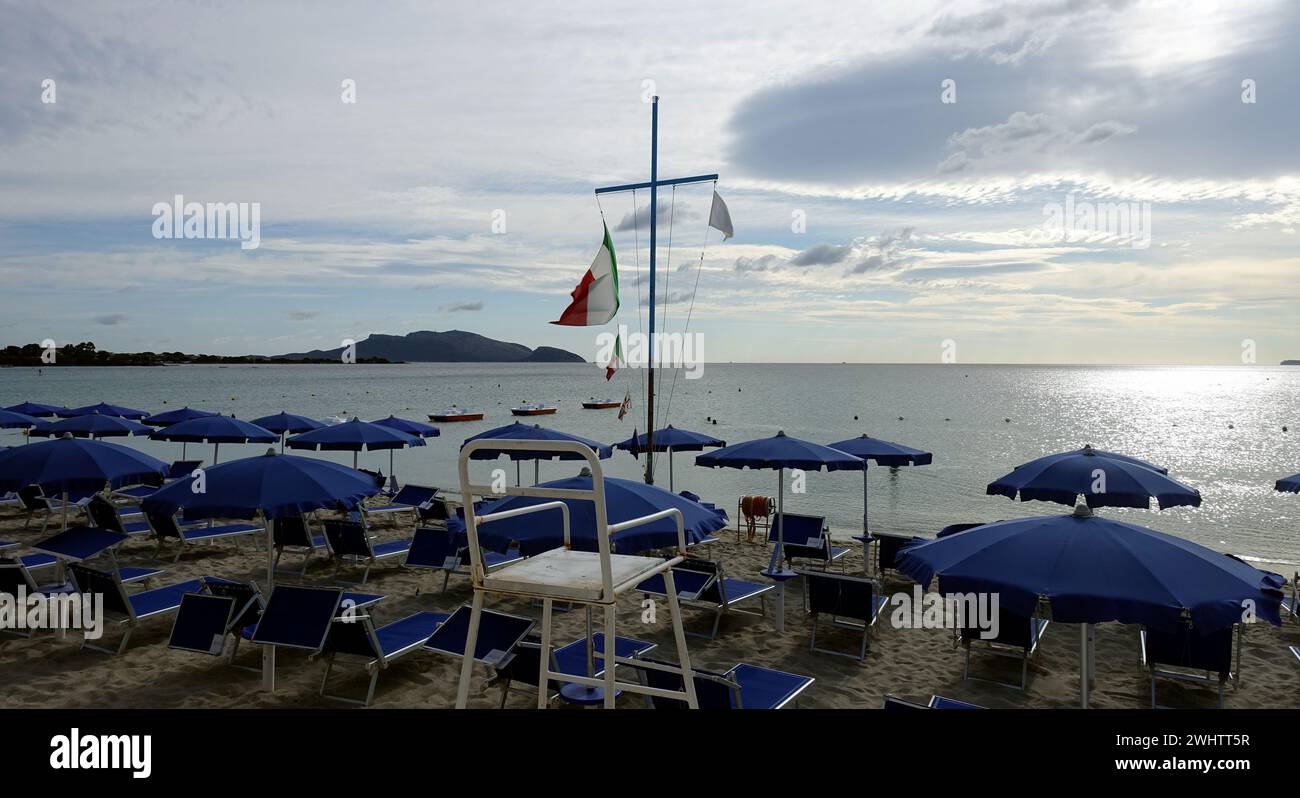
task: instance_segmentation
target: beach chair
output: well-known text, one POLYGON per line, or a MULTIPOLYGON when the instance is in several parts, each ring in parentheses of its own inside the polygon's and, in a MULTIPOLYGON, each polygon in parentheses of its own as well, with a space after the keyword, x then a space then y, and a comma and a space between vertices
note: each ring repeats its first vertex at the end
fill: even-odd
POLYGON ((1177 630, 1173 632, 1143 628, 1139 633, 1142 662, 1148 671, 1150 680, 1151 708, 1157 708, 1156 691, 1156 679, 1161 678, 1189 683, 1218 686, 1218 708, 1224 708, 1224 687, 1230 681, 1236 684, 1239 673, 1242 625, 1234 625, 1237 638, 1237 670, 1233 666, 1233 650, 1234 626, 1202 635, 1188 624, 1180 624, 1177 630))
MULTIPOLYGON (((490 667, 494 675, 507 666, 515 655, 516 648, 527 636, 534 626, 534 621, 526 617, 484 609, 480 611, 471 661, 490 667)), ((437 629, 423 645, 425 650, 461 659, 465 657, 473 613, 471 605, 464 605, 457 608, 437 629)))
MULTIPOLYGON (((427 527, 417 527, 403 563, 403 567, 444 572, 442 592, 446 592, 451 574, 455 573, 468 574, 470 559, 467 546, 457 543, 458 535, 447 530, 427 527)), ((482 553, 485 566, 488 570, 523 558, 518 549, 513 549, 503 553, 488 550, 482 553)))
POLYGON ((363 566, 361 579, 354 584, 362 585, 366 583, 371 568, 379 561, 402 555, 411 547, 411 540, 400 540, 376 543, 362 521, 325 520, 323 524, 325 535, 335 561, 334 577, 337 581, 339 571, 345 562, 358 566, 363 566))
POLYGON ((774 518, 768 536, 769 542, 776 543, 779 533, 784 537, 783 550, 785 559, 788 565, 792 565, 795 558, 822 561, 824 570, 833 562, 845 556, 849 550, 843 547, 836 547, 831 545, 829 529, 825 517, 790 513, 778 514, 774 518))
POLYGON ((416 508, 417 517, 421 525, 445 528, 448 520, 456 515, 455 510, 451 503, 445 498, 435 497, 424 505, 416 508))
POLYGON ((995 638, 983 639, 981 635, 986 631, 970 624, 961 629, 961 643, 965 650, 963 679, 988 682, 1022 690, 1027 687, 1028 662, 1034 656, 1042 636, 1050 622, 1046 619, 1021 615, 1000 608, 998 622, 998 632, 995 638), (971 651, 977 646, 996 656, 1019 658, 1021 662, 1021 673, 1019 685, 970 676, 971 651))
POLYGON ((77 525, 31 545, 36 553, 20 558, 29 569, 59 563, 85 562, 104 555, 109 559, 113 571, 124 584, 142 583, 146 585, 150 579, 162 575, 165 571, 155 568, 118 566, 115 550, 128 538, 123 534, 102 528, 77 525))
POLYGON ((817 571, 796 571, 804 580, 807 611, 813 616, 810 651, 854 658, 861 662, 865 660, 871 631, 888 601, 874 581, 861 577, 817 571), (817 636, 822 614, 830 616, 830 626, 862 632, 861 643, 856 654, 837 650, 817 647, 817 636))
MULTIPOLYGON (((530 635, 514 649, 514 657, 498 670, 488 684, 500 683, 502 689, 500 707, 504 709, 512 683, 520 683, 537 688, 540 669, 541 644, 539 638, 530 635)), ((580 676, 589 676, 587 656, 587 637, 582 637, 552 651, 550 667, 552 671, 580 676)), ((615 642, 615 653, 617 657, 634 658, 642 656, 656 648, 658 644, 619 636, 615 642)), ((592 635, 592 661, 591 675, 598 677, 604 673, 604 633, 597 632, 592 635)), ((549 696, 547 700, 553 700, 559 693, 549 696)))
POLYGON ((366 512, 368 516, 409 512, 413 518, 419 519, 418 510, 431 502, 437 492, 436 488, 407 484, 391 497, 387 504, 367 507, 366 512))
POLYGON ((282 647, 317 654, 322 650, 343 598, 343 591, 339 588, 313 587, 277 584, 266 601, 250 639, 252 643, 271 650, 272 655, 282 647))
MULTIPOLYGON (((815 682, 815 678, 742 663, 724 672, 693 670, 694 688, 700 709, 779 709, 797 705, 797 698, 815 682)), ((675 671, 672 663, 646 658, 632 661, 630 667, 638 669, 645 685, 662 690, 681 691, 683 687, 681 675, 675 671)), ((685 703, 679 699, 658 695, 648 697, 649 705, 656 709, 685 709, 685 703)))
POLYGON ((966 709, 985 709, 985 707, 933 694, 926 705, 902 699, 888 694, 884 697, 883 709, 890 710, 966 709))
POLYGON ((399 660, 420 650, 442 623, 449 617, 448 613, 421 611, 376 628, 369 615, 333 619, 323 648, 326 665, 320 688, 320 695, 334 699, 368 706, 372 701, 380 674, 399 660), (361 667, 371 676, 364 700, 326 692, 329 678, 336 664, 340 664, 340 655, 346 660, 359 660, 361 667))
MULTIPOLYGON (((729 611, 761 617, 766 617, 766 594, 776 588, 774 584, 753 582, 726 577, 721 563, 702 559, 688 559, 673 567, 674 583, 680 604, 713 610, 714 620, 710 633, 686 632, 695 636, 716 639, 722 618, 729 611), (755 598, 760 601, 760 612, 732 608, 736 605, 755 598)), ((665 577, 656 574, 637 585, 637 590, 647 595, 666 597, 665 577)))
MULTIPOLYGON (((29 485, 18 490, 17 495, 22 508, 25 512, 24 529, 28 528, 33 517, 37 512, 42 513, 42 519, 41 534, 45 533, 50 520, 54 513, 63 511, 64 506, 61 499, 53 499, 45 496, 41 488, 36 485, 29 485)), ((80 508, 80 504, 70 501, 68 505, 69 512, 74 512, 80 508)))
POLYGON ((361 468, 356 469, 370 477, 373 481, 376 487, 382 491, 385 487, 387 482, 387 477, 383 474, 382 470, 377 471, 361 468))
POLYGON ((298 574, 304 576, 313 555, 317 553, 330 554, 326 536, 315 534, 311 529, 309 517, 301 515, 278 517, 272 520, 272 537, 275 554, 273 566, 278 571, 281 557, 288 550, 300 551, 303 557, 298 574))
POLYGON ((240 538, 264 533, 264 527, 253 524, 238 524, 206 526, 191 526, 178 523, 173 515, 157 513, 146 513, 145 517, 157 540, 156 556, 161 556, 163 547, 168 540, 175 540, 177 544, 176 553, 172 561, 178 561, 186 549, 187 545, 192 543, 228 539, 237 546, 240 538))
POLYGON ((260 673, 260 668, 235 664, 240 641, 251 638, 264 606, 263 598, 256 584, 209 576, 202 578, 201 592, 185 595, 174 622, 169 648, 217 656, 227 652, 227 636, 234 638, 226 659, 227 664, 242 670, 260 673))
MULTIPOLYGON (((69 580, 59 583, 39 584, 32 575, 30 571, 20 560, 11 558, 0 558, 0 593, 12 597, 16 602, 21 591, 28 596, 42 596, 48 598, 75 593, 77 587, 69 580)), ((32 630, 23 631, 13 628, 0 628, 0 632, 20 637, 31 637, 32 630)))
POLYGON ((93 644, 83 637, 82 647, 117 655, 124 652, 135 629, 145 620, 169 615, 177 611, 185 594, 197 592, 202 587, 202 580, 197 579, 132 594, 127 593, 120 577, 115 573, 93 569, 81 564, 71 564, 69 570, 79 593, 93 598, 97 594, 102 595, 106 622, 110 621, 124 629, 123 634, 116 649, 93 644))
POLYGON ((1282 597, 1281 606, 1282 611, 1290 615, 1298 621, 1300 621, 1300 572, 1296 572, 1293 576, 1291 582, 1291 595, 1282 597))
POLYGON ((87 513, 95 526, 125 535, 147 534, 151 529, 147 521, 143 520, 127 522, 122 518, 118 507, 111 501, 101 494, 91 498, 86 506, 87 513))

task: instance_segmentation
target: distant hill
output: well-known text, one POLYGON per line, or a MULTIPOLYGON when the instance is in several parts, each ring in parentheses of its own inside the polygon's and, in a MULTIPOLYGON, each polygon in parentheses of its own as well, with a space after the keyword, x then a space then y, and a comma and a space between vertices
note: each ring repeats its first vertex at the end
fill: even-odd
MULTIPOLYGON (((520 344, 495 340, 478 334, 456 330, 446 332, 418 331, 402 336, 374 334, 356 343, 356 358, 382 358, 389 361, 420 362, 516 362, 585 363, 585 358, 568 351, 544 346, 534 350, 520 344)), ((276 360, 326 359, 338 360, 343 352, 343 346, 332 349, 272 356, 276 360)))
POLYGON ((1300 366, 1300 360, 1283 360, 1280 365, 1293 366, 1300 366))

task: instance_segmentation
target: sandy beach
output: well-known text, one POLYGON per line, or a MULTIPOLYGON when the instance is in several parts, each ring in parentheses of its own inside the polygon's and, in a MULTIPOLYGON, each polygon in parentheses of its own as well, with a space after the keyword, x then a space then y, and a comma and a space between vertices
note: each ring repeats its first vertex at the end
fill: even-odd
MULTIPOLYGON (((801 588, 795 582, 787 598, 786 633, 776 635, 771 622, 775 601, 768 600, 768 619, 736 614, 724 618, 718 640, 688 637, 692 661, 697 667, 724 670, 741 661, 816 677, 797 704, 804 708, 879 708, 886 693, 923 702, 934 693, 994 708, 1074 707, 1078 705, 1078 626, 1056 623, 1049 627, 1031 664, 1027 691, 962 678, 963 653, 947 630, 892 629, 887 615, 875 626, 866 663, 808 651, 811 623, 803 616, 801 588)), ((81 649, 76 635, 61 640, 47 631, 28 639, 0 636, 0 666, 7 688, 0 693, 0 707, 131 708, 349 707, 318 695, 324 663, 296 653, 279 654, 276 693, 262 692, 258 675, 226 665, 218 658, 167 649, 171 618, 145 620, 122 657, 81 649)), ((1300 643, 1300 626, 1290 620, 1280 629, 1258 623, 1245 629, 1239 686, 1227 690, 1227 708, 1300 708, 1300 668, 1286 646, 1300 643)), ((1097 681, 1090 705, 1099 708, 1132 709, 1149 707, 1149 679, 1140 665, 1137 628, 1108 623, 1097 628, 1097 681)), ((245 542, 237 550, 229 543, 193 546, 176 564, 158 562, 152 540, 131 539, 118 552, 121 564, 163 567, 167 572, 155 585, 210 575, 264 581, 265 552, 245 542)), ((446 593, 440 593, 441 576, 407 570, 391 560, 374 568, 364 590, 387 596, 371 612, 380 624, 420 610, 451 611, 471 598, 467 576, 454 576, 446 593)), ((382 674, 372 706, 394 708, 452 708, 460 661, 421 651, 382 674)), ((670 659, 675 649, 666 606, 661 602, 656 625, 641 623, 640 594, 628 594, 620 602, 619 633, 659 644, 656 655, 670 659)), ((766 547, 738 542, 729 529, 703 553, 723 563, 728 575, 751 579, 766 562, 766 547)), ((1211 708, 1217 703, 1214 689, 1160 680, 1158 690, 1161 705, 1211 708)), ((1019 679, 1019 660, 976 654, 973 673, 1007 682, 1019 679)), ((29 544, 39 539, 39 522, 24 532, 22 518, 9 509, 0 518, 0 538, 29 544)), ((500 689, 485 684, 489 671, 478 667, 470 704, 483 709, 499 705, 500 689)), ((563 644, 582 635, 583 614, 575 612, 556 614, 555 639, 563 644)), ((331 690, 361 695, 367 680, 352 668, 331 677, 331 690)), ((410 516, 375 528, 383 540, 400 538, 412 532, 410 516)), ((333 566, 317 559, 302 583, 330 586, 333 566)), ((835 630, 821 637, 820 644, 850 650, 858 640, 854 632, 835 630)), ((511 689, 507 707, 535 707, 536 694, 527 686, 511 689)), ((707 633, 712 613, 686 608, 687 630, 707 633)), ((538 618, 541 611, 522 603, 489 602, 489 606, 538 618)), ((860 549, 853 549, 842 564, 850 574, 861 572, 860 549)), ((258 665, 257 653, 245 643, 238 654, 240 663, 258 665)), ((641 697, 623 696, 619 707, 642 707, 641 697)), ((889 590, 911 591, 910 583, 891 580, 889 590)), ((115 641, 118 631, 109 629, 105 640, 115 641)))

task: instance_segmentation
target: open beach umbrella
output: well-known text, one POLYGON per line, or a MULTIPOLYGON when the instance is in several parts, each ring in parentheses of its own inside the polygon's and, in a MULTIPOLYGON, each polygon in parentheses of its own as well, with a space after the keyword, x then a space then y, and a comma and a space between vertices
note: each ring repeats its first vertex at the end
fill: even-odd
POLYGON ((1280 479, 1276 482, 1275 489, 1278 491, 1287 492, 1300 493, 1300 473, 1292 476, 1280 479))
MULTIPOLYGON (((698 542, 726 525, 725 515, 661 487, 634 480, 606 477, 604 481, 607 518, 610 525, 674 508, 682 512, 688 545, 698 542)), ((529 554, 558 547, 563 544, 563 525, 560 513, 547 512, 497 521, 480 527, 479 539, 486 548, 504 552, 512 541, 518 541, 529 554)), ((629 554, 653 549, 677 547, 676 523, 671 519, 661 520, 617 533, 610 538, 616 553, 629 554)), ((569 507, 571 540, 577 549, 594 551, 596 544, 594 502, 577 499, 560 499, 569 507)), ((555 500, 528 496, 509 496, 491 502, 475 512, 482 515, 531 506, 555 500)), ((592 478, 588 469, 583 468, 580 475, 544 483, 540 487, 570 490, 592 490, 592 478)), ((464 519, 457 517, 449 520, 448 529, 459 533, 464 531, 464 519)))
MULTIPOLYGON (((400 418, 390 414, 387 418, 377 420, 372 423, 401 431, 416 437, 424 438, 440 436, 440 430, 434 426, 411 420, 400 418)), ((395 490, 396 481, 393 457, 393 450, 390 450, 390 479, 395 490)))
POLYGON ((776 631, 784 632, 784 582, 796 574, 782 568, 783 536, 784 470, 788 468, 813 471, 858 470, 866 468, 866 461, 837 449, 788 436, 781 430, 774 436, 733 445, 696 457, 696 465, 710 467, 773 469, 778 470, 778 499, 777 542, 772 552, 768 569, 762 572, 777 582, 776 631))
MULTIPOLYGON (((279 517, 298 515, 320 509, 353 510, 364 499, 379 492, 374 480, 364 473, 330 461, 279 454, 272 447, 265 455, 235 460, 205 469, 200 476, 176 480, 143 499, 144 512, 171 515, 182 509, 190 517, 261 519, 266 531, 267 573, 267 593, 275 586, 272 520, 279 517), (204 479, 203 490, 197 491, 192 483, 195 478, 204 479)), ((274 690, 274 646, 266 646, 263 655, 264 688, 274 690)))
POLYGON ((62 412, 68 412, 70 409, 65 407, 26 401, 18 404, 3 408, 7 411, 20 413, 31 416, 38 417, 52 417, 58 415, 62 412))
POLYGON ((124 418, 93 413, 86 415, 71 417, 52 422, 44 422, 31 430, 30 435, 37 437, 60 437, 65 433, 81 438, 123 437, 130 435, 147 435, 153 431, 150 427, 124 418))
POLYGON ((387 450, 426 445, 424 440, 392 428, 353 418, 349 421, 300 434, 287 439, 288 448, 330 451, 352 451, 354 455, 353 468, 357 465, 359 450, 387 450))
POLYGON ((186 406, 181 408, 151 415, 143 419, 142 423, 154 427, 167 427, 177 423, 190 420, 195 418, 212 417, 220 414, 215 412, 192 408, 186 406))
POLYGON ((296 415, 283 411, 279 413, 254 419, 250 422, 276 433, 281 436, 280 449, 283 454, 284 448, 284 435, 289 434, 296 434, 322 428, 327 426, 324 422, 304 416, 296 415))
POLYGON ((1283 579, 1219 552, 1175 536, 1131 524, 1093 516, 1090 509, 1080 506, 1071 514, 1025 518, 986 524, 948 537, 916 543, 901 550, 897 568, 924 586, 938 573, 940 593, 998 593, 1000 607, 1028 618, 1041 601, 1049 602, 1052 620, 1082 624, 1081 693, 1086 708, 1089 678, 1088 625, 1113 621, 1173 632, 1187 617, 1198 632, 1207 633, 1227 628, 1241 620, 1244 601, 1254 601, 1256 615, 1279 626, 1283 579))
POLYGON ((221 443, 273 443, 279 438, 275 433, 254 424, 237 419, 232 416, 213 415, 199 417, 179 422, 155 431, 150 434, 151 439, 186 443, 190 442, 203 443, 210 443, 214 445, 213 465, 218 463, 219 447, 221 443))
MULTIPOLYGON (((472 441, 487 439, 496 440, 568 441, 581 443, 594 451, 599 459, 607 459, 612 456, 613 447, 586 438, 533 424, 514 423, 483 432, 466 439, 461 448, 472 441)), ((567 451, 529 451, 486 448, 477 450, 471 455, 471 459, 481 460, 496 459, 505 453, 517 464, 517 484, 521 484, 520 465, 521 460, 533 460, 535 467, 535 485, 538 480, 538 461, 551 459, 571 460, 582 459, 580 455, 567 451)))
POLYGON ((1160 510, 1176 506, 1200 506, 1201 497, 1198 491, 1173 479, 1138 460, 1095 450, 1089 445, 1080 450, 1048 456, 1017 467, 1010 473, 989 484, 986 489, 987 495, 1003 495, 1013 499, 1050 501, 1072 506, 1081 495, 1089 507, 1127 507, 1148 509, 1154 497, 1160 510))
MULTIPOLYGON (((677 451, 701 451, 705 448, 726 447, 726 442, 714 436, 676 428, 670 425, 653 433, 654 452, 668 452, 670 484, 670 490, 675 490, 673 478, 673 461, 672 452, 677 451)), ((646 450, 649 436, 645 434, 634 434, 630 439, 614 444, 615 448, 625 450, 636 456, 646 450)))
POLYGON ((162 461, 131 448, 101 441, 66 436, 56 439, 0 451, 0 492, 17 491, 31 484, 38 485, 48 495, 63 494, 63 527, 67 522, 67 496, 70 491, 98 491, 106 486, 114 488, 165 475, 167 467, 162 461))
POLYGON ((94 414, 113 416, 135 420, 139 420, 151 415, 146 411, 121 406, 117 406, 101 402, 96 404, 69 409, 63 408, 55 412, 61 417, 71 417, 94 414))
POLYGON ((28 429, 45 424, 39 418, 18 412, 5 410, 0 410, 0 428, 6 429, 19 428, 28 429))
MULTIPOLYGON (((874 461, 879 465, 893 467, 916 465, 926 465, 932 462, 932 453, 862 434, 858 437, 830 444, 830 447, 848 453, 866 461, 874 461)), ((863 472, 863 537, 864 549, 870 534, 868 522, 868 484, 867 480, 868 468, 864 465, 863 472)))

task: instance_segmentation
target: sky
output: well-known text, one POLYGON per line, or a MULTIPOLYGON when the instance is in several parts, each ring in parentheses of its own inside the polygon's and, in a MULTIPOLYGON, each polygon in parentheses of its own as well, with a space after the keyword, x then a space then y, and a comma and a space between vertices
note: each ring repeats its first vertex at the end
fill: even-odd
POLYGON ((0 344, 94 341, 101 349, 273 354, 329 347, 373 333, 460 329, 527 344, 563 347, 592 359, 603 329, 552 326, 600 245, 604 215, 620 262, 623 325, 645 326, 649 251, 648 193, 594 196, 594 187, 649 179, 651 94, 660 96, 660 178, 716 172, 736 230, 731 240, 706 227, 712 183, 663 190, 659 198, 659 330, 699 334, 705 360, 792 362, 1264 363, 1300 357, 1300 149, 1294 143, 1300 120, 1300 4, 1069 0, 990 4, 966 2, 481 2, 0 2, 0 344), (155 204, 185 202, 258 204, 261 242, 155 237, 155 204))

